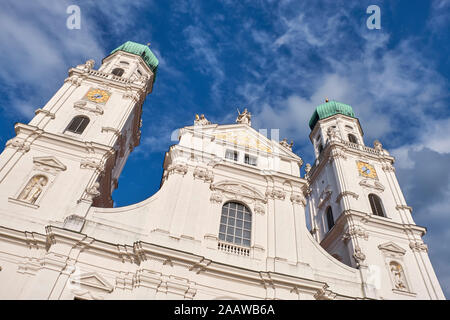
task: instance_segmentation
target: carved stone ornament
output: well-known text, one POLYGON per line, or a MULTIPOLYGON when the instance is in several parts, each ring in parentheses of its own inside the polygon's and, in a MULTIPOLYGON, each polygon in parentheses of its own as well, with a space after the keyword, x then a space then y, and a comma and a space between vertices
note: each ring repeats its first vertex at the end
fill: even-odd
POLYGON ((148 78, 148 76, 144 75, 139 76, 134 82, 134 83, 141 85, 143 85, 147 84, 148 78))
POLYGON ((412 212, 412 207, 405 205, 397 205, 396 208, 398 210, 408 210, 408 211, 412 212))
POLYGON ((266 197, 273 199, 284 200, 285 200, 285 193, 283 190, 276 188, 268 188, 266 191, 266 197))
POLYGON ((336 149, 332 149, 330 153, 330 157, 329 161, 331 162, 335 160, 336 159, 341 158, 345 160, 347 159, 347 157, 343 151, 336 149))
POLYGON ((304 196, 302 194, 298 193, 292 193, 290 199, 292 203, 296 204, 300 204, 305 207, 306 205, 306 200, 304 196))
POLYGON ((80 164, 80 168, 85 169, 94 169, 99 171, 102 172, 105 170, 104 164, 99 160, 86 158, 82 160, 80 164))
POLYGON ((141 96, 136 90, 130 87, 127 87, 123 95, 123 98, 126 99, 131 99, 137 102, 140 100, 141 96))
POLYGON ((260 201, 256 201, 255 207, 254 208, 254 212, 257 214, 265 214, 265 205, 260 201))
POLYGON ((206 119, 203 113, 199 116, 198 114, 195 115, 194 126, 200 126, 209 125, 212 123, 206 119))
POLYGON ((370 189, 374 189, 383 192, 385 189, 385 187, 379 182, 375 180, 371 179, 363 179, 365 180, 361 180, 359 183, 360 186, 365 187, 370 189))
POLYGON ((222 193, 220 191, 216 191, 211 194, 210 201, 214 203, 218 203, 221 204, 223 200, 222 193))
POLYGON ((102 133, 105 132, 110 132, 114 133, 118 138, 121 134, 121 131, 116 128, 110 127, 102 127, 101 131, 102 133))
POLYGON ((365 254, 362 252, 360 247, 358 246, 355 247, 355 251, 353 255, 353 256, 356 262, 360 265, 363 263, 366 258, 365 254))
POLYGON ((67 78, 66 78, 64 82, 69 82, 73 84, 71 85, 75 85, 73 86, 79 87, 82 83, 84 79, 81 77, 75 76, 77 75, 73 75, 67 78))
POLYGON ((82 100, 78 100, 80 101, 76 101, 73 106, 75 109, 88 111, 98 115, 102 115, 104 112, 103 108, 100 105, 96 104, 91 104, 86 101, 82 100))
POLYGON ((266 203, 267 199, 258 191, 254 188, 248 185, 239 182, 231 181, 226 180, 212 184, 210 187, 213 192, 219 191, 225 196, 229 199, 241 200, 247 203, 255 203, 259 201, 262 203, 266 203))
POLYGON ((350 196, 357 200, 359 197, 359 195, 353 192, 349 191, 345 191, 341 192, 337 197, 336 200, 337 204, 341 199, 345 197, 350 196))
POLYGON ((10 147, 17 148, 17 150, 22 152, 25 153, 29 151, 30 149, 30 144, 31 143, 22 141, 16 138, 10 140, 6 143, 6 147, 10 147))
POLYGON ((334 293, 330 290, 322 288, 315 294, 314 293, 314 298, 317 300, 334 300, 337 295, 338 294, 334 293))
POLYGON ((367 231, 363 228, 359 226, 355 226, 351 227, 347 230, 342 237, 342 240, 345 242, 353 238, 361 238, 365 240, 368 240, 369 235, 367 231))
POLYGON ((410 242, 409 247, 414 251, 419 252, 423 251, 424 252, 428 252, 428 247, 425 243, 421 242, 410 242))
POLYGON ((339 139, 338 133, 336 128, 330 127, 328 127, 327 132, 326 131, 329 141, 334 141, 339 139))
POLYGON ((214 179, 214 175, 213 172, 207 169, 199 167, 196 167, 194 170, 193 175, 195 179, 199 179, 205 181, 203 182, 208 182, 212 183, 214 179))
POLYGON ((176 174, 181 174, 183 177, 188 171, 188 166, 185 164, 173 164, 169 166, 168 169, 167 168, 169 174, 175 173, 176 174))
POLYGON ((100 195, 99 189, 100 185, 98 182, 95 182, 93 186, 87 188, 86 191, 87 198, 90 200, 92 200, 98 196, 100 195))
POLYGON ((391 164, 387 163, 389 164, 385 164, 382 166, 382 170, 386 172, 395 172, 395 167, 391 164))

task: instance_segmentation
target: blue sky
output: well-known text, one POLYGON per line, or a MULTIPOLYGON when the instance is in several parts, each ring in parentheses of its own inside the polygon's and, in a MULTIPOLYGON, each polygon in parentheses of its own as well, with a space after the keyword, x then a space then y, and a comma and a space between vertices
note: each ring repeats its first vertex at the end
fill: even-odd
POLYGON ((366 145, 371 145, 377 137, 396 158, 397 175, 416 223, 427 227, 430 256, 446 296, 450 298, 450 180, 449 165, 450 161, 449 52, 449 0, 353 1, 344 0, 322 1, 242 1, 123 1, 5 0, 0 11, 0 96, 2 116, 0 120, 0 142, 4 143, 14 135, 13 123, 27 122, 34 116, 34 110, 44 105, 66 78, 68 68, 93 57, 97 68, 103 57, 127 40, 151 44, 151 49, 161 61, 153 93, 145 101, 141 144, 131 155, 119 181, 119 187, 113 195, 116 205, 121 206, 144 200, 159 189, 164 153, 172 143, 170 134, 177 128, 192 124, 195 113, 204 113, 209 120, 218 123, 233 123, 236 116, 236 107, 249 109, 253 114, 252 123, 255 128, 279 128, 282 136, 294 141, 294 151, 307 162, 313 163, 313 153, 308 137, 309 132, 308 121, 316 105, 322 103, 326 97, 351 104, 363 127, 366 145), (366 26, 366 8, 373 3, 381 8, 381 30, 369 30, 366 26), (81 8, 81 30, 66 29, 67 7, 75 3, 81 8))

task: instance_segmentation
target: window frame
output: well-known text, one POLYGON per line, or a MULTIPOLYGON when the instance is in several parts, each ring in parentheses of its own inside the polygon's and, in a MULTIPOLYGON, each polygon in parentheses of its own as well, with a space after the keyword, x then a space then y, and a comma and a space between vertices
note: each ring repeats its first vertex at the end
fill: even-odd
POLYGON ((236 162, 240 161, 239 160, 239 152, 235 150, 227 149, 226 148, 225 155, 225 159, 236 162), (233 158, 230 158, 226 156, 229 154, 230 154, 233 153, 233 158))
POLYGON ((247 153, 245 153, 244 158, 244 163, 248 165, 254 166, 256 167, 258 162, 257 161, 257 157, 251 155, 247 153), (254 163, 251 163, 253 162, 249 160, 254 160, 254 163), (248 163, 247 161, 248 158, 248 163))
POLYGON ((350 133, 347 136, 349 142, 357 144, 359 143, 357 138, 354 134, 350 133), (355 141, 352 141, 353 140, 355 141))
POLYGON ((387 217, 382 200, 381 199, 379 196, 373 193, 370 193, 368 196, 369 203, 371 210, 372 215, 385 218, 387 217), (379 209, 379 212, 380 210, 382 215, 378 214, 377 211, 379 209), (374 199, 373 204, 371 199, 374 199), (377 203, 379 207, 379 208, 377 208, 377 203))
POLYGON ((115 68, 111 71, 111 75, 112 74, 116 76, 121 77, 124 75, 125 71, 123 68, 117 67, 115 68), (119 75, 115 73, 113 73, 117 70, 121 70, 123 72, 119 75))
POLYGON ((335 222, 332 209, 331 206, 328 206, 325 211, 325 214, 327 222, 328 232, 335 226, 335 222), (330 222, 331 219, 331 223, 330 222), (331 224, 331 226, 329 225, 331 224))
POLYGON ((85 131, 90 122, 90 118, 84 115, 77 115, 73 117, 66 128, 65 127, 64 133, 70 132, 69 133, 78 135, 82 135, 85 131), (86 119, 87 121, 86 125, 84 127, 81 131, 82 132, 77 132, 77 131, 83 123, 84 122, 82 122, 76 126, 78 127, 74 130, 71 130, 70 128, 73 124, 76 119, 86 119))
POLYGON ((241 202, 232 200, 224 203, 221 208, 218 237, 219 242, 221 242, 245 248, 251 248, 252 242, 253 214, 247 205, 241 202))

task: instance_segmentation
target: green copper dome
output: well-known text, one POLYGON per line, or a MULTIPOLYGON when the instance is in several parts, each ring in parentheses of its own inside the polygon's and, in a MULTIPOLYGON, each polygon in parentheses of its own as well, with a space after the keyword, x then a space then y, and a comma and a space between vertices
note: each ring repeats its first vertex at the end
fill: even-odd
POLYGON ((152 52, 148 46, 140 44, 135 42, 129 41, 128 41, 123 44, 109 53, 112 54, 118 51, 124 51, 133 54, 141 56, 142 58, 152 71, 156 74, 157 69, 159 62, 155 55, 152 52))
POLYGON ((341 114, 356 118, 351 106, 340 102, 334 101, 328 101, 316 107, 315 111, 311 117, 309 123, 311 130, 313 130, 315 125, 318 121, 322 119, 327 118, 336 114, 341 114))

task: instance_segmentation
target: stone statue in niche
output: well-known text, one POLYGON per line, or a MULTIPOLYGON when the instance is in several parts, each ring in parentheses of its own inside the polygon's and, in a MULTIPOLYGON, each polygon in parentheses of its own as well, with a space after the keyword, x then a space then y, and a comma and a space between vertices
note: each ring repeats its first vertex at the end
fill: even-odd
POLYGON ((48 181, 47 177, 46 177, 42 175, 34 175, 30 180, 23 190, 20 194, 18 199, 29 203, 34 204, 37 200, 41 194, 45 186, 47 185, 48 181))
POLYGON ((405 278, 404 274, 403 269, 400 264, 399 264, 395 262, 391 262, 390 265, 390 271, 393 277, 395 288, 399 290, 407 290, 405 278))
POLYGON ((238 108, 237 112, 238 110, 238 116, 235 123, 246 124, 250 126, 251 126, 251 113, 249 112, 248 111, 246 107, 242 113, 241 114, 238 108))

